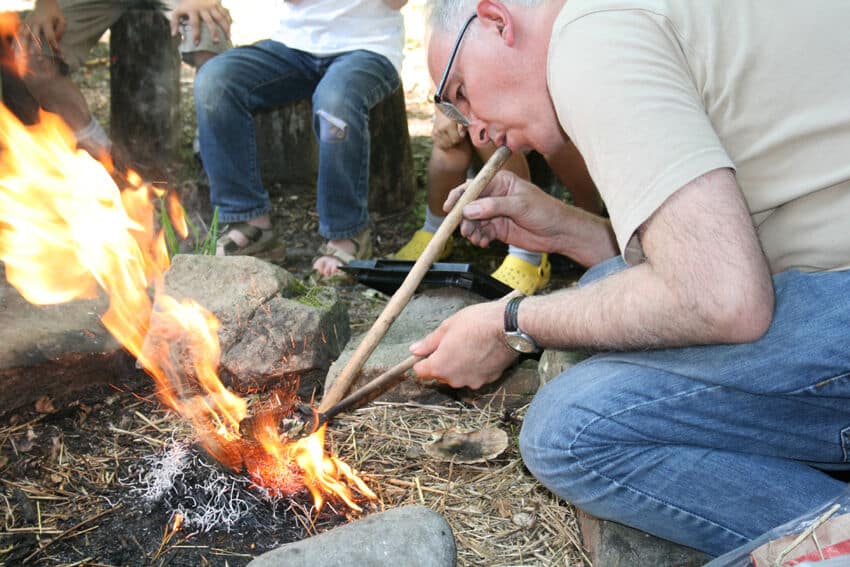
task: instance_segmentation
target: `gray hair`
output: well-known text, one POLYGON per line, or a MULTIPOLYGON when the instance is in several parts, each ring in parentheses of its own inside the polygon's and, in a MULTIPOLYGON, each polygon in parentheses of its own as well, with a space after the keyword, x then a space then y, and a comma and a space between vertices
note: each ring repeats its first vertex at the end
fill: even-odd
MULTIPOLYGON (((462 24, 476 9, 477 0, 428 0, 428 27, 432 30, 455 32, 460 29, 462 24)), ((545 4, 549 0, 500 0, 507 5, 515 5, 527 7, 533 7, 545 4)))

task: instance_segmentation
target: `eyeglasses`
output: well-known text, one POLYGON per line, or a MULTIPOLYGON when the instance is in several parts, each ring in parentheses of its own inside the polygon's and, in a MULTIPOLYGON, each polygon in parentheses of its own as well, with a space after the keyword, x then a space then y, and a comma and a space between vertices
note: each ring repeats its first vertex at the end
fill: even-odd
POLYGON ((453 103, 444 100, 444 91, 447 79, 456 56, 461 42, 464 35, 473 20, 477 17, 477 13, 473 13, 466 21, 460 31, 450 55, 444 72, 438 85, 434 98, 435 103, 440 110, 449 118, 465 126, 469 126, 469 120, 453 103))

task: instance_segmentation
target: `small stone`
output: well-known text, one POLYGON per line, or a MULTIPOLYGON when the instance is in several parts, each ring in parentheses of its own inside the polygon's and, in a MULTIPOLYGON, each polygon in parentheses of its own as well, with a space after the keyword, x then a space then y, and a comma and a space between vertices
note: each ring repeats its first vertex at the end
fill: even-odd
POLYGON ((408 506, 370 515, 362 519, 310 538, 283 546, 260 556, 249 563, 249 567, 311 567, 319 565, 326 567, 371 566, 436 567, 454 567, 456 563, 456 542, 450 526, 438 513, 421 506, 408 506))
POLYGON ((518 512, 512 516, 512 522, 517 526, 522 528, 529 529, 533 527, 536 523, 536 516, 532 514, 525 512, 518 512))
POLYGON ((49 414, 56 413, 57 410, 50 396, 45 395, 38 399, 35 404, 35 409, 37 413, 45 414, 49 414))
POLYGON ((406 458, 411 459, 419 459, 425 455, 425 451, 421 446, 417 445, 411 445, 406 452, 406 458))
POLYGON ((538 365, 538 371, 542 384, 546 384, 557 376, 580 362, 588 357, 587 353, 576 351, 567 351, 547 349, 541 355, 538 365))

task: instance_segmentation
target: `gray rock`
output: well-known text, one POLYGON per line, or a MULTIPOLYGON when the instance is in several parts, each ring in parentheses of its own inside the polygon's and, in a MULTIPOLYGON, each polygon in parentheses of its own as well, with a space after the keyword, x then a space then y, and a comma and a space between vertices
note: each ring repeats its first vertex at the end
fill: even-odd
MULTIPOLYGON (((410 356, 409 346, 437 328, 442 321, 462 308, 484 301, 482 297, 465 290, 454 288, 440 288, 426 291, 413 297, 387 332, 364 366, 362 371, 350 390, 353 391, 410 356)), ((402 402, 426 396, 431 396, 435 392, 430 388, 412 380, 406 380, 377 399, 392 402, 402 402)), ((330 368, 325 383, 325 392, 329 389, 350 359, 353 353, 361 343, 364 334, 353 337, 343 352, 330 368)))
POLYGON ((621 524, 598 519, 579 510, 578 519, 584 545, 588 550, 593 565, 609 567, 700 567, 710 561, 711 557, 696 550, 673 543, 621 524))
POLYGON ((93 385, 107 383, 131 369, 129 358, 101 324, 100 317, 108 307, 106 299, 77 301, 55 306, 36 306, 29 303, 3 279, 0 279, 0 381, 4 385, 0 392, 0 414, 25 406, 47 394, 57 400, 68 399, 73 394, 93 385))
POLYGON ((515 410, 529 403, 543 384, 537 368, 537 361, 530 359, 508 368, 499 379, 477 390, 465 388, 458 391, 460 399, 482 409, 489 406, 493 409, 508 410, 515 410))
MULTIPOLYGON (((238 390, 269 386, 289 377, 313 376, 316 369, 324 372, 351 336, 348 314, 335 289, 328 287, 307 291, 299 281, 282 268, 255 258, 243 256, 221 257, 178 255, 165 276, 164 293, 177 299, 191 298, 214 314, 220 320, 219 338, 221 349, 220 375, 238 390)), ((168 342, 173 353, 184 349, 174 337, 169 337, 157 315, 156 305, 144 349, 151 349, 163 341, 168 342)), ((195 375, 186 358, 178 356, 186 375, 195 375)))
POLYGON ((588 357, 587 353, 576 351, 567 351, 548 349, 541 354, 537 369, 540 377, 541 386, 547 383, 565 371, 588 357))
POLYGON ((438 514, 422 506, 408 506, 370 515, 365 518, 305 540, 287 545, 259 556, 249 563, 249 567, 353 567, 453 567, 456 563, 456 544, 450 525, 438 514))

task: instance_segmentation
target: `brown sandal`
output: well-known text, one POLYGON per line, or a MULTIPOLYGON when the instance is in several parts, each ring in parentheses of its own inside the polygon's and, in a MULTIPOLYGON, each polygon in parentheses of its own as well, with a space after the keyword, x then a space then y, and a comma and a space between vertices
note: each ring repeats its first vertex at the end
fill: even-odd
POLYGON ((273 228, 263 229, 245 222, 229 223, 221 232, 222 236, 217 241, 216 256, 223 256, 246 255, 268 260, 277 261, 283 260, 286 255, 286 246, 281 241, 273 228), (248 243, 241 246, 232 236, 232 232, 238 232, 248 243))

